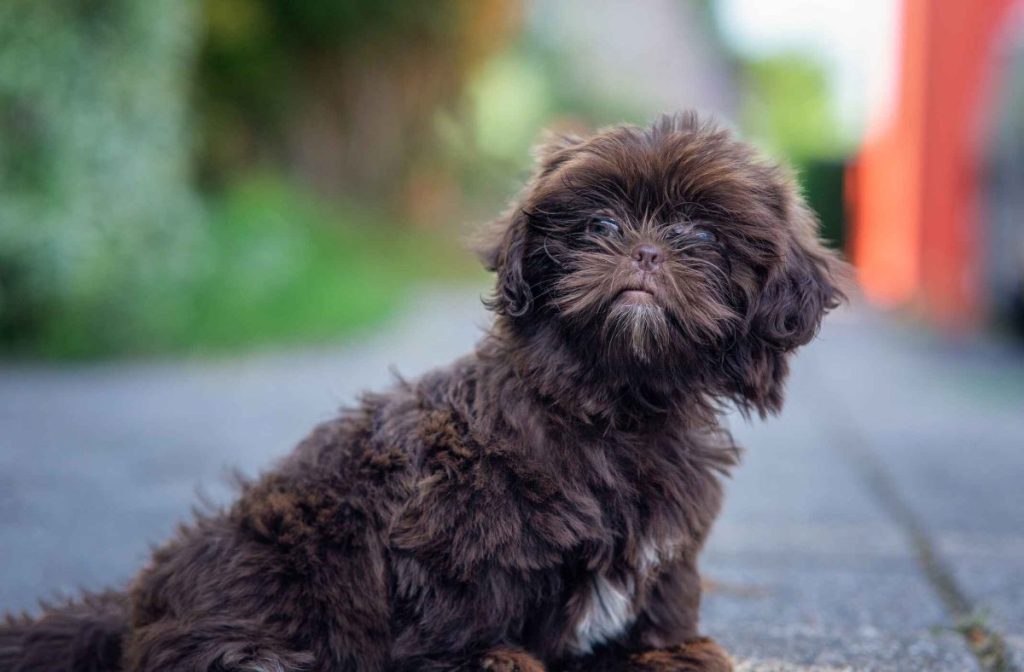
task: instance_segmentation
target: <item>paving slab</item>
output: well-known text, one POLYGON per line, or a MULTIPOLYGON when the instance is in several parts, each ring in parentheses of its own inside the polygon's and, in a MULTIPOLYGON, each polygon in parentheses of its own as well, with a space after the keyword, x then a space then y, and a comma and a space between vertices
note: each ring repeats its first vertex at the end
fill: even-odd
POLYGON ((883 568, 825 568, 819 563, 777 565, 745 562, 735 566, 716 566, 714 577, 721 587, 713 585, 705 603, 703 624, 737 659, 758 669, 786 664, 796 667, 863 670, 938 670, 959 671, 975 669, 975 662, 957 633, 944 626, 944 614, 913 562, 908 561, 883 568))
POLYGON ((857 318, 842 314, 837 325, 828 327, 819 342, 812 345, 795 360, 783 414, 768 421, 733 419, 733 434, 745 450, 743 463, 728 484, 724 512, 712 535, 701 568, 710 582, 703 609, 703 628, 729 648, 741 664, 739 669, 760 670, 975 670, 975 660, 951 625, 944 607, 924 577, 908 539, 864 482, 864 477, 836 439, 832 419, 819 411, 819 398, 829 392, 815 369, 823 360, 828 367, 837 344, 829 335, 857 318))
POLYGON ((972 598, 978 617, 990 627, 1002 635, 1016 670, 1024 670, 1024 573, 1022 561, 1012 561, 1007 558, 1019 558, 1019 550, 1010 551, 1015 555, 1007 555, 1005 546, 993 547, 976 546, 969 552, 958 552, 955 546, 943 543, 941 547, 946 557, 950 559, 954 576, 972 598))
POLYGON ((231 497, 228 477, 233 469, 253 475, 287 453, 317 423, 327 419, 362 390, 383 388, 393 382, 393 370, 409 377, 468 352, 487 323, 477 290, 436 290, 414 297, 407 312, 382 330, 343 345, 292 352, 272 352, 228 359, 102 364, 73 366, 0 364, 0 610, 33 609, 39 598, 123 584, 148 558, 150 545, 165 540, 201 499, 221 504, 231 497))
POLYGON ((812 349, 809 354, 820 384, 828 391, 822 413, 833 415, 855 451, 877 463, 914 517, 976 616, 1004 638, 1017 668, 1024 669, 1024 415, 1024 351, 1007 343, 947 341, 865 314, 859 320, 830 332, 832 350, 812 349))

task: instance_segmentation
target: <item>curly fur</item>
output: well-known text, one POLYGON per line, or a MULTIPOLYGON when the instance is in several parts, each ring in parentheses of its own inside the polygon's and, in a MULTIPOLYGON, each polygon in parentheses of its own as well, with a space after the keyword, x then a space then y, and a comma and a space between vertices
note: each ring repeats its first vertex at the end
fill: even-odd
POLYGON ((647 129, 621 125, 587 137, 554 137, 539 149, 534 177, 481 245, 484 263, 497 274, 494 324, 472 355, 361 402, 313 431, 278 467, 244 488, 230 509, 200 517, 161 547, 127 589, 44 609, 40 619, 10 619, 0 629, 0 670, 4 672, 208 670, 314 671, 581 670, 729 670, 728 656, 696 630, 700 588, 695 562, 721 504, 720 478, 736 463, 739 452, 716 418, 726 402, 762 415, 780 409, 789 354, 814 336, 823 315, 842 298, 836 285, 837 262, 816 240, 816 224, 786 172, 726 133, 688 114, 663 118, 647 129), (637 256, 638 244, 658 250, 659 265, 637 256), (604 234, 592 226, 598 216, 618 222, 604 234))

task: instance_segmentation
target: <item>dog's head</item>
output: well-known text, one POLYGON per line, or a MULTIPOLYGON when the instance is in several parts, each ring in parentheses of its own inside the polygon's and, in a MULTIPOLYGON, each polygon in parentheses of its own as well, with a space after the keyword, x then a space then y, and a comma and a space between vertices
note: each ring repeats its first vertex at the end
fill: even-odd
POLYGON ((689 113, 661 119, 650 128, 615 127, 588 137, 557 136, 538 148, 535 173, 515 204, 497 224, 483 251, 485 264, 497 273, 497 289, 490 305, 516 333, 556 332, 590 365, 645 376, 672 376, 762 414, 779 409, 788 353, 812 339, 824 314, 842 299, 836 281, 839 262, 817 240, 817 224, 787 171, 758 157, 749 146, 689 113))

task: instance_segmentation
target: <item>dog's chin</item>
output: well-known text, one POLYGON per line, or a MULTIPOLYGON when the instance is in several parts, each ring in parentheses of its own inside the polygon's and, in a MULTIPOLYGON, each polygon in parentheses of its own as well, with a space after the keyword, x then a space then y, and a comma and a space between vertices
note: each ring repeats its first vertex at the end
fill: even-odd
POLYGON ((653 364, 658 362, 668 355, 671 334, 671 324, 664 308, 657 303, 649 293, 640 291, 628 291, 619 295, 608 308, 602 328, 602 340, 606 356, 627 363, 653 364))

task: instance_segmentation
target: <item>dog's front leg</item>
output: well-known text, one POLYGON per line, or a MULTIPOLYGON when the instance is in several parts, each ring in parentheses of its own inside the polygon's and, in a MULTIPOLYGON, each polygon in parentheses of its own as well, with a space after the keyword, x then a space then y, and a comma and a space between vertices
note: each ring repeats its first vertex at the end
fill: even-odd
POLYGON ((543 663, 525 651, 515 646, 498 644, 485 649, 465 651, 456 653, 448 652, 423 652, 394 660, 390 669, 395 672, 547 672, 543 663))
POLYGON ((620 669, 638 672, 731 672, 733 666, 727 653, 714 640, 698 635, 698 624, 701 589, 695 554, 686 553, 666 566, 653 586, 645 609, 638 619, 629 637, 631 651, 620 669))
POLYGON ((623 641, 615 642, 587 657, 573 662, 568 669, 575 672, 732 672, 733 666, 727 653, 714 640, 699 635, 697 628, 701 589, 694 556, 683 556, 665 566, 651 588, 644 609, 623 641))
POLYGON ((733 667, 727 654, 716 642, 706 637, 700 637, 676 646, 649 649, 630 653, 613 668, 618 671, 641 672, 732 672, 733 667))

